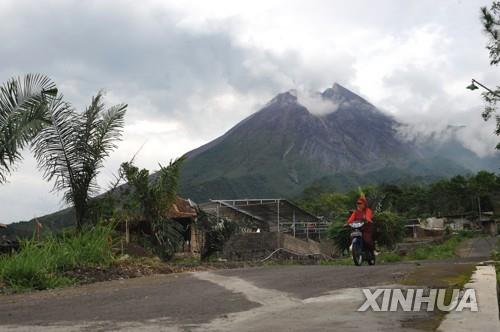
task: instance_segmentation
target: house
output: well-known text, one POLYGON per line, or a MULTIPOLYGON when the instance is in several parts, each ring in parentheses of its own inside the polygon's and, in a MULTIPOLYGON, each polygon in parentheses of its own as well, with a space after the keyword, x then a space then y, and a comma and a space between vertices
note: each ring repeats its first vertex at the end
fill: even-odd
POLYGON ((7 225, 0 223, 0 228, 7 228, 7 225))
POLYGON ((471 230, 480 230, 494 236, 498 233, 498 221, 493 211, 482 211, 479 219, 478 217, 478 213, 474 211, 469 212, 466 212, 443 216, 442 218, 431 217, 424 220, 418 220, 416 219, 408 220, 405 226, 407 230, 407 235, 415 238, 441 236, 444 232, 446 228, 452 231, 471 230))
POLYGON ((419 238, 425 238, 440 237, 444 234, 444 230, 445 218, 440 218, 430 217, 432 218, 420 219, 410 219, 405 222, 406 237, 419 238))

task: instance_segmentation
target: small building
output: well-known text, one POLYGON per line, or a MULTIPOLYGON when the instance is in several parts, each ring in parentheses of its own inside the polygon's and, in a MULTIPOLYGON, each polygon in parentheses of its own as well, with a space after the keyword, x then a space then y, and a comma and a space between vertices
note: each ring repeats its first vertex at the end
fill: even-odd
POLYGON ((424 229, 433 230, 443 230, 444 228, 446 218, 429 217, 421 221, 421 225, 424 229))
POLYGON ((419 219, 410 219, 405 222, 406 237, 419 238, 428 238, 439 237, 443 236, 444 232, 444 218, 433 218, 419 219))
POLYGON ((418 237, 418 233, 417 231, 420 227, 420 219, 416 218, 414 219, 409 219, 405 221, 405 232, 407 237, 417 238, 418 237))
POLYGON ((282 198, 274 199, 257 199, 210 200, 210 202, 198 205, 202 210, 217 217, 227 218, 239 223, 245 232, 276 232, 285 233, 299 238, 320 240, 322 236, 325 237, 328 224, 327 222, 311 214, 290 201, 282 198))
POLYGON ((204 237, 196 225, 198 214, 195 203, 189 199, 185 199, 179 196, 178 195, 168 214, 168 217, 182 225, 183 229, 183 244, 181 250, 182 252, 197 255, 201 253, 204 237))
POLYGON ((452 231, 468 230, 472 229, 472 225, 473 213, 471 212, 465 212, 463 213, 448 215, 444 216, 446 220, 445 223, 445 227, 449 227, 452 231))
POLYGON ((0 228, 7 228, 7 225, 0 223, 0 228))
POLYGON ((498 220, 496 219, 493 211, 485 211, 487 212, 482 212, 480 218, 478 218, 479 223, 483 231, 484 232, 492 236, 496 236, 498 233, 498 220))

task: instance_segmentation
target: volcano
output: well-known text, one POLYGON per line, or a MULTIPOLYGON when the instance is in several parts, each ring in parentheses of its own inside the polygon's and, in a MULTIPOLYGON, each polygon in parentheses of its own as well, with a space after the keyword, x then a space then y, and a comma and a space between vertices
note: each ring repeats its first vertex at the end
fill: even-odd
POLYGON ((365 99, 336 83, 332 87, 314 96, 325 106, 331 106, 330 111, 317 114, 302 104, 294 91, 280 93, 265 105, 262 109, 243 120, 222 136, 186 154, 187 159, 182 171, 180 193, 197 201, 211 199, 282 196, 292 197, 300 193, 306 187, 316 182, 331 182, 337 187, 345 187, 360 184, 402 179, 414 176, 440 176, 468 171, 463 167, 447 159, 426 158, 417 146, 400 138, 397 128, 401 125, 393 118, 380 110, 365 99))

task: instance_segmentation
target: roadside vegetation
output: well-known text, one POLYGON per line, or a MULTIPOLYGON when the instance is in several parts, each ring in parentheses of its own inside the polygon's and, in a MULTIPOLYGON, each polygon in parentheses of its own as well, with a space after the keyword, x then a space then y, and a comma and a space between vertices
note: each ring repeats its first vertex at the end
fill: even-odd
POLYGON ((496 249, 492 252, 492 259, 496 262, 493 264, 495 264, 497 279, 497 283, 498 287, 497 288, 499 292, 499 301, 500 299, 500 239, 497 239, 496 249))
POLYGON ((69 271, 76 268, 97 267, 105 268, 113 262, 113 228, 112 224, 104 225, 99 224, 93 227, 84 228, 79 232, 66 232, 56 235, 49 235, 41 241, 34 239, 22 240, 19 252, 12 255, 0 255, 0 279, 7 287, 17 291, 29 290, 33 289, 38 290, 58 287, 72 284, 78 281, 65 275, 69 271))
MULTIPOLYGON (((385 246, 377 257, 377 263, 393 263, 405 261, 437 260, 457 257, 457 251, 460 245, 466 240, 471 238, 475 235, 470 232, 461 232, 452 236, 445 240, 440 244, 428 244, 422 245, 414 249, 403 255, 395 251, 389 250, 385 246)), ((325 265, 353 265, 352 258, 348 255, 339 259, 325 260, 321 261, 320 264, 325 265)))

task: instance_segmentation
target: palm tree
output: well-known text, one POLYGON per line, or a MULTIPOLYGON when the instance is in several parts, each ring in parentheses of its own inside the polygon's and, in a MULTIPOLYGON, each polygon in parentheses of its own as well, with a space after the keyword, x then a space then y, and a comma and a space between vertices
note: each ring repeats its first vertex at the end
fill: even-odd
POLYGON ((0 87, 0 183, 4 183, 15 165, 21 158, 20 152, 43 127, 47 124, 48 104, 55 96, 57 93, 56 85, 46 76, 39 74, 28 74, 21 78, 12 78, 0 87))
POLYGON ((120 170, 122 177, 127 180, 129 188, 125 192, 125 196, 123 200, 123 213, 134 222, 139 222, 144 221, 148 227, 152 242, 161 258, 169 258, 176 252, 182 238, 182 226, 176 221, 169 219, 168 214, 172 207, 176 199, 179 180, 180 169, 185 159, 181 157, 172 162, 172 160, 167 167, 160 165, 160 170, 152 176, 147 169, 140 169, 131 162, 122 163, 120 170))
POLYGON ((77 113, 70 104, 63 101, 61 96, 51 100, 48 107, 51 111, 49 119, 50 125, 44 127, 33 140, 32 148, 39 167, 43 172, 44 178, 48 181, 55 180, 54 190, 64 192, 64 201, 74 206, 78 230, 86 222, 88 215, 88 205, 90 196, 98 191, 99 187, 96 182, 96 178, 105 158, 117 147, 116 142, 120 140, 124 123, 124 116, 128 105, 124 104, 115 105, 106 110, 103 101, 103 95, 100 91, 92 100, 90 106, 82 113, 77 113))

